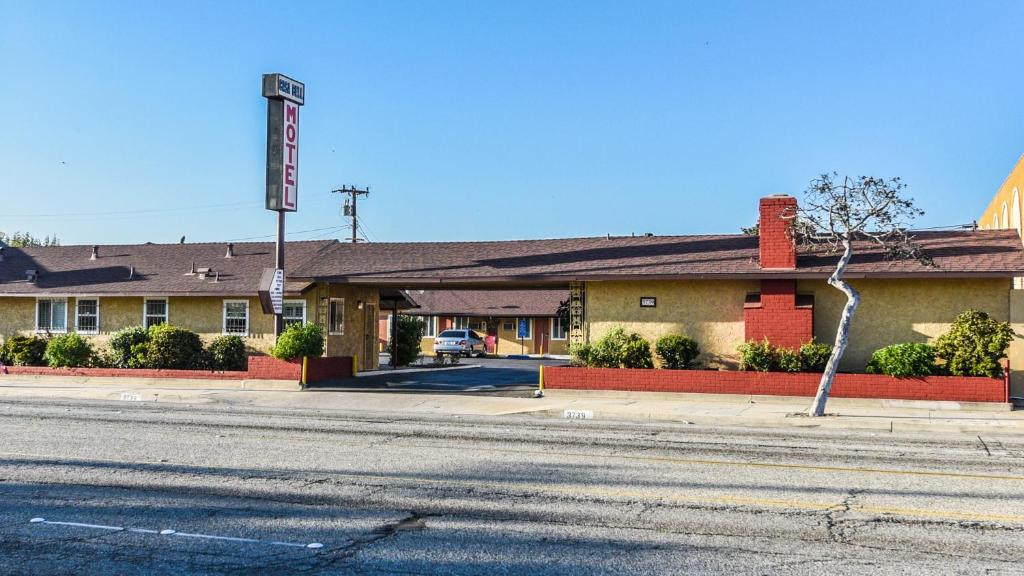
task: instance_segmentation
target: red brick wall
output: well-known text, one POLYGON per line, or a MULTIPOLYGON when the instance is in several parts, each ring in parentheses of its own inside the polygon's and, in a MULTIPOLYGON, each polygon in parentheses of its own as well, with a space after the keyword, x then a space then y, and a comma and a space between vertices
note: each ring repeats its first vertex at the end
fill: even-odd
POLYGON ((761 280, 761 300, 759 305, 744 306, 744 321, 745 341, 761 341, 767 338, 769 342, 775 345, 795 349, 813 339, 813 310, 809 308, 796 308, 796 280, 761 280))
POLYGON ((794 269, 796 265, 796 253, 794 241, 790 232, 793 223, 793 219, 787 219, 782 217, 795 215, 797 204, 795 197, 781 195, 760 198, 759 239, 760 267, 770 269, 794 269))
MULTIPOLYGON (((551 389, 605 390, 789 396, 815 396, 821 374, 805 373, 774 373, 730 371, 578 368, 569 367, 544 367, 544 386, 551 389)), ((1008 402, 1008 389, 1005 380, 981 377, 938 376, 919 378, 898 378, 881 375, 855 374, 837 374, 831 393, 832 397, 975 402, 1008 402)))
MULTIPOLYGON (((6 366, 8 373, 14 375, 115 377, 136 378, 176 378, 210 380, 233 380, 256 379, 301 381, 302 369, 301 360, 282 360, 268 356, 249 356, 248 361, 248 369, 244 371, 168 370, 148 369, 82 368, 62 368, 6 366)), ((321 357, 310 358, 307 368, 307 384, 326 380, 352 377, 352 357, 321 357)))
POLYGON ((250 377, 248 371, 210 371, 188 370, 152 369, 82 368, 60 368, 17 366, 6 366, 8 373, 15 375, 64 376, 124 377, 145 378, 174 378, 223 380, 246 379, 250 377))
POLYGON ((352 377, 353 359, 350 357, 321 357, 319 358, 310 358, 307 367, 307 383, 313 383, 335 379, 352 377))
POLYGON ((300 381, 302 368, 301 359, 289 360, 282 360, 269 356, 250 356, 248 360, 248 367, 247 378, 256 379, 291 380, 300 381))

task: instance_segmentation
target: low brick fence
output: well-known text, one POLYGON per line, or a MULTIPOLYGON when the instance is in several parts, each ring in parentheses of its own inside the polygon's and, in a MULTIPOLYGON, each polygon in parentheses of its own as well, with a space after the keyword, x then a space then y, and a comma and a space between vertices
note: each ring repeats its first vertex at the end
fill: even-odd
MULTIPOLYGON (((792 396, 815 396, 821 374, 730 371, 628 369, 560 367, 544 367, 544 387, 551 389, 601 390, 792 396)), ((983 377, 935 376, 916 378, 899 378, 884 375, 840 373, 836 375, 830 397, 1009 403, 1008 380, 983 377)))
MULTIPOLYGON (((14 375, 110 377, 141 378, 171 378, 213 380, 288 380, 300 382, 302 378, 302 359, 290 360, 282 360, 268 356, 249 356, 246 371, 221 371, 199 370, 94 368, 58 368, 27 366, 6 366, 7 373, 14 375)), ((317 357, 308 359, 306 383, 313 383, 332 379, 352 377, 353 359, 349 357, 317 357)))

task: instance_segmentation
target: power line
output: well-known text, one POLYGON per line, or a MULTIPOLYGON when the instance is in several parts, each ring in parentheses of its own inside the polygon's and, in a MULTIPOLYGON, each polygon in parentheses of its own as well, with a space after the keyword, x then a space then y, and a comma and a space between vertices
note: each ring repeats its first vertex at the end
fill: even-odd
POLYGON ((54 218, 83 217, 129 215, 160 214, 172 212, 193 211, 211 209, 220 209, 243 206, 256 205, 263 204, 260 202, 248 202, 240 202, 208 205, 185 207, 150 209, 115 211, 93 212, 56 213, 46 214, 5 214, 4 217, 19 218, 54 218))
MULTIPOLYGON (((290 236, 299 234, 324 231, 326 230, 330 231, 339 230, 344 228, 347 226, 336 226, 332 227, 328 227, 296 231, 286 233, 290 236)), ((277 237, 275 233, 269 235, 255 236, 243 238, 230 239, 226 241, 233 242, 277 237)))

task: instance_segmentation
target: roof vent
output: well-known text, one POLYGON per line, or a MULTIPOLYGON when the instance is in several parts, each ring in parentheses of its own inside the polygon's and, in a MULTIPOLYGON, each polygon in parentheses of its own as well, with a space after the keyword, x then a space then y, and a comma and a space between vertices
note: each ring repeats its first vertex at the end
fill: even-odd
POLYGON ((35 283, 38 277, 38 271, 35 269, 29 269, 25 271, 26 276, 26 280, 31 283, 35 283))
POLYGON ((233 243, 228 243, 227 246, 226 255, 225 253, 225 258, 234 258, 233 243))
POLYGON ((196 268, 195 263, 196 262, 192 261, 190 271, 185 274, 188 275, 195 275, 196 273, 196 268))
POLYGON ((200 280, 206 279, 207 276, 213 272, 212 268, 206 267, 195 270, 200 280))
POLYGON ((214 283, 219 282, 219 271, 218 271, 216 273, 215 271, 214 283))
POLYGON ((97 245, 93 245, 92 248, 92 252, 90 258, 90 260, 94 260, 98 259, 98 254, 99 246, 97 245))
POLYGON ((648 237, 653 237, 654 235, 654 234, 650 232, 647 232, 643 234, 645 235, 643 236, 648 237))
POLYGON ((134 276, 135 270, 134 266, 130 266, 129 273, 129 280, 134 279, 134 276))

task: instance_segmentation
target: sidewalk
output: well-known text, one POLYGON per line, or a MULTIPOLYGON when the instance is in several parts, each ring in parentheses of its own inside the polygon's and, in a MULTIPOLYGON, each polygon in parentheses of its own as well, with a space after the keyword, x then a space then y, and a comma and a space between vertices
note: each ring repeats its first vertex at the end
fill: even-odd
POLYGON ((580 418, 607 421, 658 422, 721 426, 774 427, 810 427, 885 431, 936 431, 966 433, 1024 434, 1024 411, 1012 411, 999 405, 881 400, 832 399, 828 405, 829 417, 817 418, 794 416, 807 410, 810 398, 783 397, 553 390, 541 398, 419 393, 355 392, 324 390, 241 389, 236 381, 222 386, 213 381, 189 382, 179 386, 168 380, 157 382, 124 381, 77 383, 66 379, 58 382, 8 376, 0 379, 0 399, 47 398, 188 403, 303 410, 360 412, 395 415, 484 416, 520 416, 530 418, 580 418))

